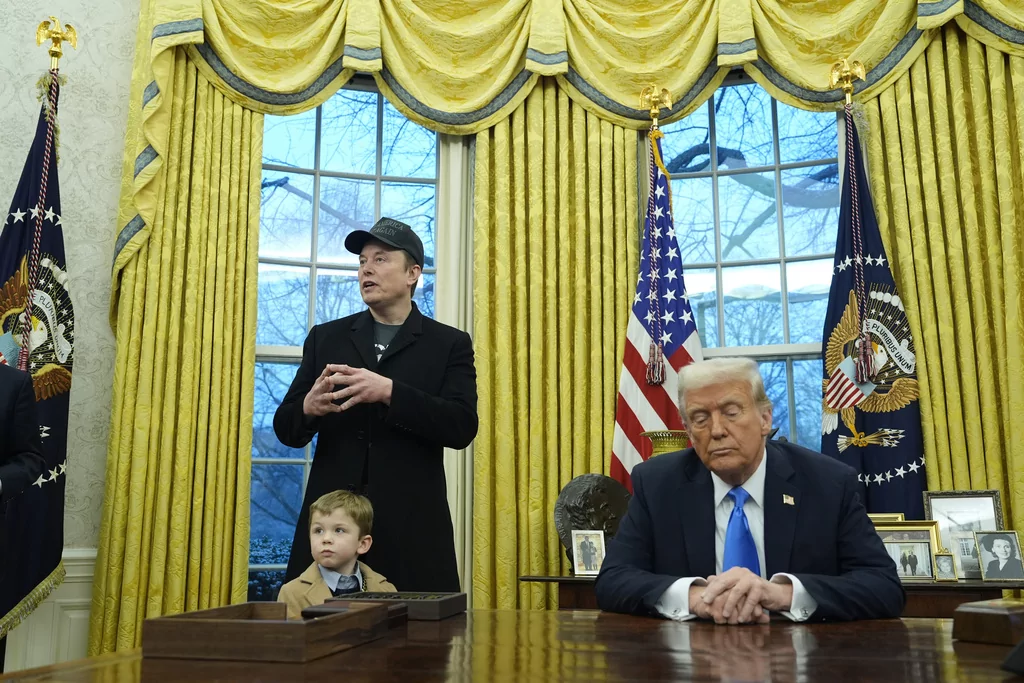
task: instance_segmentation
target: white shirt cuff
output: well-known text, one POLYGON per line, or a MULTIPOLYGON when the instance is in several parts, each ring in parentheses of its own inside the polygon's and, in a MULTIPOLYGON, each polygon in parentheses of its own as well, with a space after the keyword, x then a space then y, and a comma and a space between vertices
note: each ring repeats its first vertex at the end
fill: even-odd
POLYGON ((666 589, 655 606, 658 612, 667 618, 679 621, 685 621, 696 617, 689 612, 689 588, 694 582, 698 585, 707 585, 706 579, 698 577, 679 578, 666 589))
POLYGON ((798 578, 790 574, 784 573, 777 573, 772 577, 771 582, 776 583, 784 583, 788 581, 793 588, 790 610, 780 612, 783 616, 795 622, 805 621, 813 615, 818 606, 816 600, 811 596, 798 578))

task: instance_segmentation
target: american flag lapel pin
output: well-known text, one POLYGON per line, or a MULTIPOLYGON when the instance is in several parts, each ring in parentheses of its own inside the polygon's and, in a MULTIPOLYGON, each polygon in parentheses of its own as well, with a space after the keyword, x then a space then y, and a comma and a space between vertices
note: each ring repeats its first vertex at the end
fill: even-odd
POLYGON ((786 505, 795 505, 795 501, 793 497, 787 494, 783 494, 783 503, 786 505))

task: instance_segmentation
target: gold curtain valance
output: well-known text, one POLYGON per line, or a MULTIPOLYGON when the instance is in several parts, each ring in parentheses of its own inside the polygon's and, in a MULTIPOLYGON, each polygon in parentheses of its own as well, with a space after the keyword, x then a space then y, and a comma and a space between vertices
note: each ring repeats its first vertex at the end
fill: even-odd
POLYGON ((170 102, 175 96, 170 72, 176 50, 185 50, 203 75, 230 99, 251 110, 273 114, 297 113, 319 105, 359 71, 372 74, 385 97, 408 118, 437 131, 455 134, 477 133, 504 119, 525 100, 541 75, 552 76, 573 101, 604 120, 634 129, 648 126, 648 113, 637 104, 640 90, 653 81, 673 94, 674 104, 664 122, 685 116, 703 103, 721 83, 729 68, 741 66, 777 99, 804 109, 831 110, 843 100, 842 91, 828 88, 830 66, 841 56, 859 60, 868 68, 867 78, 857 84, 858 99, 868 99, 892 84, 924 50, 940 25, 955 20, 965 31, 993 49, 1024 55, 1024 12, 1010 7, 1010 0, 820 0, 801 4, 778 0, 494 0, 260 0, 143 0, 142 24, 151 28, 148 54, 149 83, 141 95, 142 134, 136 150, 130 206, 123 205, 114 263, 115 278, 147 236, 157 204, 154 185, 167 145, 170 102))

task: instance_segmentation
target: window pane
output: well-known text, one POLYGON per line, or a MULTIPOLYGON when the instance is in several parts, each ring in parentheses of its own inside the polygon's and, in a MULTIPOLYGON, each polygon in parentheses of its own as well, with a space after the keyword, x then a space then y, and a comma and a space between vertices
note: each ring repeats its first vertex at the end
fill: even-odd
POLYGON ((835 249, 838 226, 840 195, 837 164, 785 170, 781 172, 782 183, 783 217, 786 251, 788 256, 832 253, 835 249))
POLYGON ((313 176, 299 173, 286 173, 263 171, 261 189, 259 256, 266 258, 290 258, 306 260, 310 258, 313 208, 313 176))
POLYGON ((715 93, 715 118, 717 158, 717 167, 731 169, 762 166, 774 164, 774 154, 772 130, 771 98, 766 91, 756 84, 721 88, 715 93))
POLYGON ((424 267, 430 268, 434 266, 435 249, 434 244, 435 214, 435 185, 429 184, 382 183, 381 192, 381 215, 394 218, 410 225, 423 242, 424 250, 424 267))
POLYGON ((671 184, 673 217, 682 263, 714 263, 716 259, 713 187, 713 178, 708 177, 673 180, 671 184))
POLYGON ((832 279, 832 259, 788 263, 786 267, 789 334, 789 343, 821 343, 824 321, 827 310, 829 291, 832 279))
POLYGON ((779 102, 777 105, 781 164, 837 158, 837 118, 834 112, 819 113, 800 110, 779 102))
POLYGON ((280 443, 273 429, 273 420, 275 412, 286 394, 298 368, 298 364, 288 364, 264 362, 257 362, 255 369, 255 381, 252 454, 253 459, 264 458, 305 458, 305 448, 290 448, 280 443))
POLYGON ((342 89, 323 104, 321 127, 321 149, 320 166, 322 170, 373 175, 376 171, 377 118, 377 93, 342 89))
POLYGON ((316 109, 302 113, 288 116, 265 116, 264 121, 263 150, 263 163, 313 169, 314 163, 316 125, 316 109))
POLYGON ((303 497, 304 464, 262 464, 254 463, 251 472, 250 564, 283 564, 287 563, 303 497))
POLYGON ((320 199, 317 256, 319 261, 324 261, 354 265, 358 264, 358 256, 347 251, 344 246, 344 240, 351 231, 358 229, 369 229, 374 221, 375 185, 373 181, 323 177, 320 181, 320 199))
POLYGON ((339 270, 320 268, 317 274, 317 295, 315 319, 315 324, 320 324, 356 313, 366 308, 359 291, 357 270, 339 270))
POLYGON ((821 358, 809 360, 794 360, 794 390, 796 409, 797 443, 812 450, 821 451, 822 402, 822 385, 823 369, 821 358))
POLYGON ((719 346, 717 292, 716 270, 712 268, 706 269, 686 269, 683 274, 686 291, 695 320, 702 346, 708 348, 719 346))
POLYGON ((786 368, 786 361, 765 361, 759 362, 759 369, 763 378, 766 392, 773 405, 773 428, 778 428, 776 439, 780 436, 790 439, 788 384, 786 368))
POLYGON ((708 105, 706 104, 685 118, 662 128, 665 137, 662 141, 662 150, 666 167, 670 174, 706 171, 710 169, 710 139, 708 105))
POLYGON ((249 572, 247 601, 253 602, 258 601, 276 601, 285 577, 285 569, 278 570, 254 570, 249 572))
POLYGON ((752 266, 728 267, 722 269, 725 319, 725 346, 743 346, 777 344, 783 343, 780 291, 780 268, 778 264, 752 266))
POLYGON ((383 139, 382 143, 383 175, 416 178, 436 178, 436 152, 437 134, 412 122, 394 108, 389 102, 385 101, 383 115, 383 139))
POLYGON ((423 315, 433 318, 435 313, 434 301, 435 281, 435 275, 431 273, 426 273, 420 276, 419 283, 413 298, 423 315))
POLYGON ((257 345, 269 345, 301 346, 308 330, 309 268, 266 264, 261 263, 258 268, 257 323, 257 345))
POLYGON ((779 257, 779 246, 774 173, 748 174, 719 176, 719 206, 721 229, 722 261, 732 261, 779 257))

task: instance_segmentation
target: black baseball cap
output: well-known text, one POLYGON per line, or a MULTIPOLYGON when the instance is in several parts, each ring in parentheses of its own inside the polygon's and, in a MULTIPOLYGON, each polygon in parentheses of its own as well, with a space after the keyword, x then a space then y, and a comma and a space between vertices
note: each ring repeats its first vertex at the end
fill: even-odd
POLYGON ((415 263, 423 267, 424 263, 424 251, 422 242, 409 225, 388 217, 382 217, 368 230, 357 230, 350 233, 345 240, 345 248, 352 253, 358 255, 369 240, 374 239, 397 249, 403 250, 411 256, 415 263))

